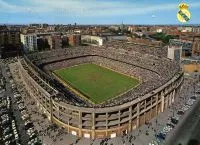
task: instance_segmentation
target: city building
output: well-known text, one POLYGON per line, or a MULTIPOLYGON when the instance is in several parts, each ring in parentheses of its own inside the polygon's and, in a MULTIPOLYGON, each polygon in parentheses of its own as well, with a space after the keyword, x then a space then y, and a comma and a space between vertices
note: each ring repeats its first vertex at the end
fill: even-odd
POLYGON ((193 41, 192 54, 194 56, 200 56, 200 36, 198 37, 194 37, 193 41))
POLYGON ((170 46, 175 47, 182 47, 182 57, 185 57, 193 55, 192 54, 192 41, 177 39, 170 39, 169 42, 170 46))
POLYGON ((175 61, 180 62, 181 62, 182 52, 182 46, 168 46, 168 58, 175 61))
POLYGON ((128 37, 128 41, 133 43, 138 44, 150 46, 154 46, 158 47, 163 46, 163 42, 162 41, 158 41, 149 39, 138 38, 134 38, 128 37))
POLYGON ((3 29, 5 30, 0 30, 0 42, 1 54, 0 54, 2 58, 4 58, 18 55, 20 51, 21 42, 20 41, 20 32, 15 30, 9 30, 3 29))
POLYGON ((192 32, 196 33, 200 33, 200 27, 193 27, 192 32))
POLYGON ((70 41, 68 41, 70 46, 77 46, 81 44, 81 35, 73 34, 72 35, 68 35, 68 40, 70 41))
POLYGON ((50 44, 49 42, 50 48, 51 49, 58 49, 62 48, 62 40, 60 35, 52 35, 50 38, 50 44))
POLYGON ((37 44, 38 50, 42 50, 55 49, 60 49, 62 46, 62 39, 60 34, 56 33, 43 33, 41 34, 37 34, 37 44))
POLYGON ((182 32, 192 32, 193 28, 191 27, 178 27, 178 30, 182 32))
POLYGON ((29 24, 29 27, 40 27, 42 25, 40 24, 29 24))
POLYGON ((157 29, 156 32, 158 33, 162 33, 164 31, 161 29, 157 29))
POLYGON ((38 37, 37 40, 37 45, 38 51, 41 51, 50 49, 50 46, 48 42, 48 36, 44 36, 46 37, 38 37))
POLYGON ((98 36, 86 35, 82 35, 81 37, 81 41, 82 43, 91 45, 102 46, 103 45, 103 41, 106 39, 98 36))
POLYGON ((33 51, 37 50, 37 35, 35 34, 22 34, 20 35, 21 41, 21 42, 23 45, 23 50, 26 52, 33 51))
POLYGON ((67 41, 69 41, 67 35, 64 35, 61 37, 62 41, 62 48, 65 48, 69 46, 69 42, 67 41))
POLYGON ((20 37, 20 32, 18 31, 8 30, 4 30, 6 31, 0 31, 0 45, 7 44, 19 45, 20 43, 20 39, 19 35, 20 37))

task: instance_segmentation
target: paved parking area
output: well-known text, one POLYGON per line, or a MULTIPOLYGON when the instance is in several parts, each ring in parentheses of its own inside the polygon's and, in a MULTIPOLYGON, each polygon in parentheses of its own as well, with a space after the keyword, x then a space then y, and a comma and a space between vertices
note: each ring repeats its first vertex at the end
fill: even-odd
POLYGON ((19 144, 26 145, 30 145, 28 144, 35 145, 40 145, 39 141, 37 137, 37 132, 36 132, 32 130, 33 132, 29 134, 29 130, 31 129, 30 124, 31 126, 31 122, 28 122, 28 120, 24 120, 23 117, 23 112, 26 112, 26 108, 20 94, 18 90, 19 87, 16 84, 12 78, 8 65, 1 62, 0 63, 0 64, 3 76, 5 77, 5 87, 6 91, 4 95, 7 99, 7 103, 9 98, 10 106, 10 118, 12 122, 9 126, 10 127, 12 127, 14 133, 13 137, 15 137, 15 139, 12 139, 11 142, 6 143, 6 145, 16 145, 14 144, 21 145, 19 144), (15 129, 16 127, 16 131, 15 129))

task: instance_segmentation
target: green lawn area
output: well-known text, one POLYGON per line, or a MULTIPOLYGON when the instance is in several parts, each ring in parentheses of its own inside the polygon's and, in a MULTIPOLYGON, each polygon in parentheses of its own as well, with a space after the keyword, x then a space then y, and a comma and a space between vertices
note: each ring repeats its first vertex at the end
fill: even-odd
POLYGON ((103 103, 105 101, 117 96, 118 95, 132 88, 137 86, 139 84, 139 80, 133 78, 102 67, 91 63, 92 64, 84 64, 67 68, 56 70, 54 72, 57 76, 66 82, 71 86, 80 92, 95 104, 103 103))

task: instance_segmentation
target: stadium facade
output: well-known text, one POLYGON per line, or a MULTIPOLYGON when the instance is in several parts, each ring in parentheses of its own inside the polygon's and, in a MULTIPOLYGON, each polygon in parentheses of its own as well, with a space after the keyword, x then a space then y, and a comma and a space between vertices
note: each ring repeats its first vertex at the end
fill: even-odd
POLYGON ((79 137, 92 138, 90 139, 110 137, 111 138, 128 133, 146 123, 170 106, 174 102, 176 95, 180 90, 184 80, 183 73, 179 66, 175 63, 166 58, 162 58, 138 52, 111 48, 88 47, 86 48, 78 48, 67 50, 48 51, 43 53, 32 54, 19 60, 19 70, 26 89, 35 100, 40 111, 44 113, 52 122, 66 129, 70 133, 79 137), (102 104, 95 105, 90 103, 82 98, 77 94, 65 87, 52 75, 52 71, 58 69, 80 64, 84 63, 93 63, 107 67, 125 74, 139 78, 142 83, 136 88, 125 93, 121 96, 102 104))

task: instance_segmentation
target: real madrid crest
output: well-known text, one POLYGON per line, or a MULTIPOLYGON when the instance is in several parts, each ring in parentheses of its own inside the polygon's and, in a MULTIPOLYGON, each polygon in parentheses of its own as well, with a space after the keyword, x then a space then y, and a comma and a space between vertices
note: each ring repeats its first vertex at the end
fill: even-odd
POLYGON ((189 5, 185 3, 181 3, 179 6, 179 10, 180 9, 177 14, 177 18, 180 22, 185 23, 189 21, 191 17, 191 15, 188 9, 189 7, 189 5))

